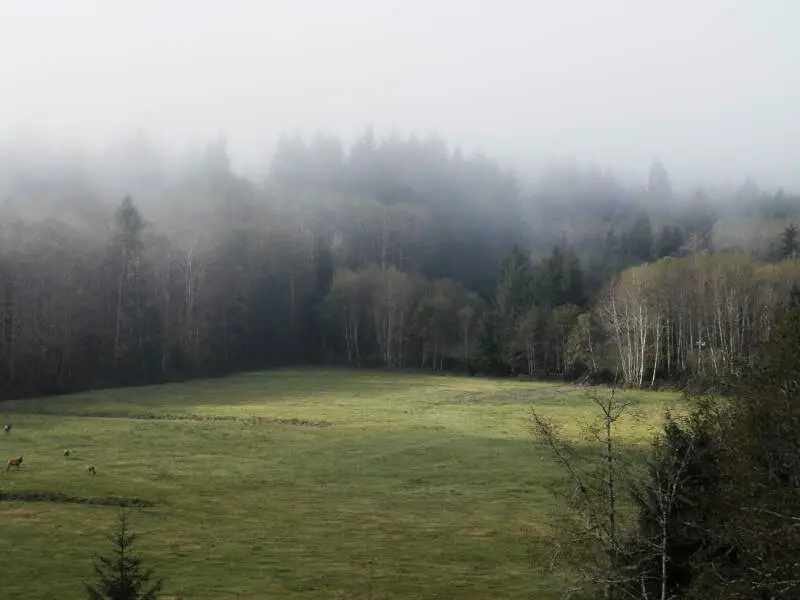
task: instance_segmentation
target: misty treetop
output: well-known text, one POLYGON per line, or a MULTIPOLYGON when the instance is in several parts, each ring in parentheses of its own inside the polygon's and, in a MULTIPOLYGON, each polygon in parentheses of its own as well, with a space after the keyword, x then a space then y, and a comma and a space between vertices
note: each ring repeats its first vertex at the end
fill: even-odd
POLYGON ((281 139, 266 182, 254 182, 232 171, 223 138, 180 160, 163 156, 140 137, 101 160, 54 161, 39 171, 26 155, 12 156, 0 179, 0 379, 5 395, 57 392, 100 385, 141 383, 290 364, 323 363, 561 375, 621 366, 625 379, 638 385, 695 368, 721 369, 769 330, 769 312, 797 248, 796 227, 790 223, 800 202, 786 193, 768 195, 749 182, 725 204, 705 192, 683 197, 672 188, 665 166, 655 163, 642 187, 625 186, 611 175, 593 168, 558 167, 532 182, 482 155, 467 156, 434 137, 376 137, 369 129, 349 147, 333 136, 281 139), (770 267, 765 261, 785 260, 787 266, 770 267), (668 256, 678 262, 648 264, 668 256), (714 310, 723 301, 725 321, 714 310), (639 309, 647 322, 631 317, 639 309))

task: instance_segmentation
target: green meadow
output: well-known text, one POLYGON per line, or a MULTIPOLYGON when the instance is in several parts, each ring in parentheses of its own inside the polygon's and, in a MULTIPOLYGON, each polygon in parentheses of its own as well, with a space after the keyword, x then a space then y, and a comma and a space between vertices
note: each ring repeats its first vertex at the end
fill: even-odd
MULTIPOLYGON (((53 398, 0 403, 0 419, 14 426, 0 441, 4 466, 0 478, 0 569, 0 596, 5 600, 67 600, 83 598, 83 582, 91 577, 91 555, 111 548, 104 537, 112 531, 120 509, 101 503, 105 497, 137 499, 153 505, 130 509, 132 528, 139 536, 138 549, 166 580, 165 597, 190 599, 431 598, 557 598, 566 574, 543 575, 539 567, 548 560, 553 534, 551 522, 555 501, 550 490, 563 476, 529 432, 532 406, 564 425, 564 433, 580 443, 582 426, 596 414, 585 389, 549 383, 347 370, 291 369, 151 387, 106 390, 53 398), (19 498, 35 492, 59 494, 58 501, 32 501, 19 498), (22 469, 5 471, 5 459, 24 455, 22 469), (96 464, 97 475, 86 473, 89 463, 96 464)), ((619 433, 627 443, 645 446, 658 427, 665 407, 679 399, 667 393, 624 392, 637 399, 636 416, 620 423, 619 433)))

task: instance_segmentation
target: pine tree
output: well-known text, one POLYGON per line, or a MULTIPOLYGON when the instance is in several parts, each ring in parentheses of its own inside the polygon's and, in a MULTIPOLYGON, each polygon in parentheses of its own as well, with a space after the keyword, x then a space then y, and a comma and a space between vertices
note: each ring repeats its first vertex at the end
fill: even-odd
POLYGON ((659 160, 655 160, 651 165, 649 170, 647 186, 648 193, 658 200, 667 200, 672 194, 672 189, 668 173, 663 163, 659 160))
POLYGON ((145 282, 143 278, 144 266, 144 245, 142 239, 145 222, 141 214, 130 196, 126 195, 115 213, 113 235, 110 248, 111 272, 115 289, 115 301, 113 356, 115 364, 124 371, 128 369, 138 370, 133 365, 141 365, 141 376, 146 371, 145 348, 146 333, 144 316, 146 312, 145 282))
POLYGON ((646 214, 642 214, 636 219, 627 235, 627 258, 635 264, 643 262, 649 262, 653 257, 654 242, 651 222, 649 218, 646 214))
POLYGON ((163 579, 157 579, 151 582, 153 578, 153 569, 142 572, 141 568, 142 562, 141 557, 131 552, 131 546, 137 537, 129 531, 124 507, 120 513, 119 530, 110 538, 115 547, 113 554, 107 557, 95 556, 94 565, 94 571, 98 579, 97 587, 85 583, 86 597, 90 600, 156 600, 163 585, 163 579))
POLYGON ((493 308, 491 312, 492 326, 486 329, 483 346, 490 352, 489 348, 495 347, 498 361, 514 370, 521 358, 521 352, 515 343, 517 326, 520 318, 530 307, 532 303, 533 269, 529 258, 516 244, 512 250, 501 262, 501 275, 495 292, 493 308))
POLYGON ((697 564, 693 598, 736 598, 742 600, 793 599, 800 597, 797 558, 800 553, 800 529, 797 516, 800 512, 800 371, 800 307, 795 293, 794 298, 781 306, 771 340, 760 347, 753 363, 744 367, 742 375, 726 388, 724 408, 713 424, 720 449, 720 492, 705 501, 713 506, 713 519, 703 530, 710 532, 713 541, 703 560, 697 564))
POLYGON ((683 232, 679 227, 669 227, 665 225, 661 229, 656 242, 656 253, 654 258, 659 258, 676 255, 684 244, 683 232))
POLYGON ((797 227, 794 223, 790 223, 784 230, 781 237, 781 259, 796 259, 798 252, 798 248, 800 240, 798 237, 799 232, 797 227))

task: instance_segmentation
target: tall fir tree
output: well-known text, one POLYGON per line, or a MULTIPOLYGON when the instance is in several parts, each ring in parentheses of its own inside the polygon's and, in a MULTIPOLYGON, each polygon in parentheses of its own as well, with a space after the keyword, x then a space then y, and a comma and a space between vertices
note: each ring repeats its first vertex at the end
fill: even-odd
POLYGON ((641 214, 633 224, 626 238, 626 253, 628 261, 632 264, 637 264, 643 262, 648 262, 653 259, 654 241, 650 218, 645 214, 641 214))
POLYGON ((518 321, 532 305, 533 271, 530 259, 516 244, 501 262, 499 278, 495 292, 493 304, 484 321, 479 344, 484 355, 484 361, 489 369, 498 373, 510 367, 512 372, 521 353, 516 346, 517 329, 518 321))
POLYGON ((110 250, 111 268, 114 290, 114 329, 112 354, 115 367, 124 378, 127 374, 134 377, 147 376, 147 359, 145 355, 147 335, 146 328, 147 301, 144 277, 144 247, 142 236, 145 225, 144 219, 130 196, 126 195, 115 213, 113 234, 110 250))

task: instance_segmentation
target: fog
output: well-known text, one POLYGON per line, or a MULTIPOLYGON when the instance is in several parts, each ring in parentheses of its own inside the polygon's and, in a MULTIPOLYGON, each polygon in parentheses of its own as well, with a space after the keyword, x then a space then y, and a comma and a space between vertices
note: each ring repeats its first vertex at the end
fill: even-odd
POLYGON ((225 135, 233 164, 240 173, 265 173, 279 133, 326 131, 350 140, 371 124, 380 133, 436 133, 452 144, 486 152, 505 164, 526 170, 558 158, 598 164, 641 180, 654 157, 665 161, 676 184, 738 184, 748 176, 767 186, 799 187, 800 123, 795 117, 799 99, 800 47, 795 37, 800 5, 789 0, 626 1, 452 0, 391 2, 387 0, 289 0, 212 2, 167 0, 62 2, 53 0, 17 0, 0 4, 0 80, 0 136, 18 140, 35 133, 54 143, 101 149, 118 136, 140 131, 175 149, 201 145, 221 133, 225 135))

